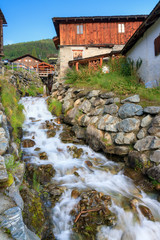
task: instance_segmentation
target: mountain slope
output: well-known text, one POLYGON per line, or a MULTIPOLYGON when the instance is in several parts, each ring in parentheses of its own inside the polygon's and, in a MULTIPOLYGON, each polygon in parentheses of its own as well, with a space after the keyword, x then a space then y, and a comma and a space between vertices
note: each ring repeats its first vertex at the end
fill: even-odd
POLYGON ((50 39, 46 39, 44 40, 34 41, 30 42, 16 43, 18 44, 5 45, 4 48, 5 59, 13 59, 18 57, 29 53, 30 54, 43 60, 46 60, 48 55, 57 53, 57 49, 56 49, 54 44, 52 40, 50 39))

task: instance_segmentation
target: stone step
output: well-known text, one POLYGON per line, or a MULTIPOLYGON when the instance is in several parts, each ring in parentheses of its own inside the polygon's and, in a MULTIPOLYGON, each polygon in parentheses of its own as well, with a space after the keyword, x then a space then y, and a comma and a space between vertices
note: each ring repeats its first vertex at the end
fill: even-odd
POLYGON ((4 183, 8 181, 8 176, 6 168, 5 163, 4 157, 0 156, 0 183, 4 183))

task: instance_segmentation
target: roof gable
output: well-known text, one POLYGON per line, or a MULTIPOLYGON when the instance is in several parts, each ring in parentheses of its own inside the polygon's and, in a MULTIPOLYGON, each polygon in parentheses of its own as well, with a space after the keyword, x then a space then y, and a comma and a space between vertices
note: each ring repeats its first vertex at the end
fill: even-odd
POLYGON ((7 23, 3 13, 1 9, 0 10, 0 17, 3 21, 3 24, 6 25, 7 23))
POLYGON ((30 57, 40 62, 44 62, 42 60, 35 57, 29 54, 24 54, 26 55, 23 55, 17 58, 10 60, 10 62, 14 62, 15 61, 26 57, 30 57))
POLYGON ((126 54, 137 42, 151 26, 160 18, 160 0, 158 3, 148 16, 144 22, 143 22, 132 36, 128 41, 124 47, 121 52, 122 54, 126 54))

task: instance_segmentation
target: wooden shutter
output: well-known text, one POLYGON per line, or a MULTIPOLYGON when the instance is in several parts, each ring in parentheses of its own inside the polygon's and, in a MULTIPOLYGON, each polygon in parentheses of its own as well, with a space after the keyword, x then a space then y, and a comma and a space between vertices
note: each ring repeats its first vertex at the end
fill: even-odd
POLYGON ((158 56, 160 53, 160 36, 158 36, 154 41, 155 55, 156 56, 158 56))

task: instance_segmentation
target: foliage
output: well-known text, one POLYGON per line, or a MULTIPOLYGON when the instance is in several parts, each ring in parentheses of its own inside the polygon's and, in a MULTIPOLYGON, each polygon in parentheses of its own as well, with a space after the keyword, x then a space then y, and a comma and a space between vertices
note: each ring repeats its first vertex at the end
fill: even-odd
POLYGON ((11 156, 5 158, 5 163, 7 171, 14 172, 15 169, 19 166, 19 162, 16 162, 13 155, 9 155, 11 156))
POLYGON ((38 192, 40 191, 40 185, 38 181, 38 177, 36 173, 37 172, 34 172, 33 177, 33 189, 38 192))
POLYGON ((26 54, 31 54, 32 56, 32 53, 37 55, 37 57, 43 60, 45 59, 45 60, 47 59, 47 55, 52 54, 53 54, 57 53, 57 49, 56 49, 54 44, 52 40, 50 39, 46 39, 44 40, 35 41, 29 42, 19 43, 15 44, 7 45, 4 46, 4 51, 5 59, 13 59, 26 54), (35 48, 35 52, 34 50, 35 48))
POLYGON ((8 83, 4 80, 2 81, 1 82, 1 100, 3 105, 5 109, 5 112, 7 116, 8 117, 12 127, 13 127, 13 135, 15 138, 15 140, 18 136, 19 127, 20 128, 21 128, 24 121, 23 106, 24 105, 19 104, 20 97, 17 93, 15 88, 12 84, 8 83))
POLYGON ((51 113, 57 116, 61 116, 60 115, 62 111, 62 106, 61 102, 60 102, 56 99, 49 99, 48 102, 48 108, 51 113))
POLYGON ((146 105, 159 105, 160 103, 160 87, 148 89, 142 84, 138 82, 138 77, 134 74, 125 76, 121 74, 117 71, 111 72, 107 74, 102 73, 100 70, 96 71, 81 67, 79 71, 78 72, 74 69, 76 68, 70 69, 68 70, 65 77, 67 85, 68 84, 73 84, 74 86, 85 87, 92 89, 93 89, 93 85, 95 89, 100 89, 109 91, 113 91, 119 96, 122 98, 126 98, 127 96, 135 94, 139 94, 141 98, 142 102, 143 100, 146 105))

